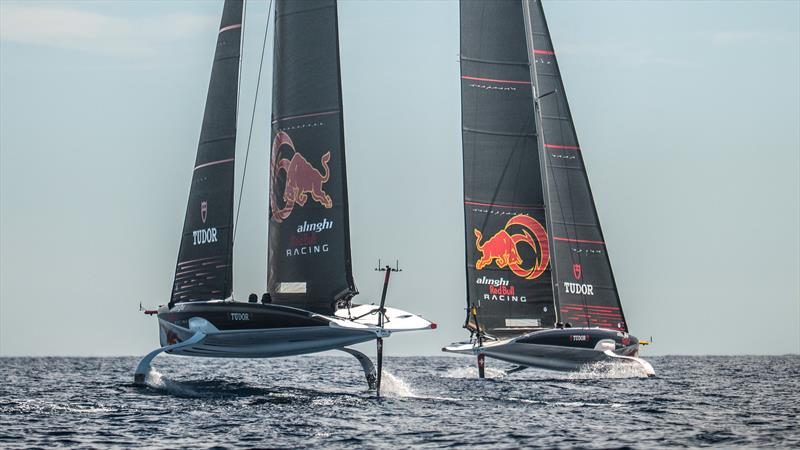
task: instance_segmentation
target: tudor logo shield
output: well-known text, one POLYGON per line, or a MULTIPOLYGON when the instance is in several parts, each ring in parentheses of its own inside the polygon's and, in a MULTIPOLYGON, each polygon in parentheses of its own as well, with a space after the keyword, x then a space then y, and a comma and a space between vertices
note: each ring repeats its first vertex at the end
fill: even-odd
POLYGON ((206 223, 208 210, 207 201, 203 201, 202 200, 200 209, 201 219, 204 224, 206 223))
POLYGON ((573 264, 573 275, 575 280, 580 280, 582 275, 582 269, 580 264, 573 264))

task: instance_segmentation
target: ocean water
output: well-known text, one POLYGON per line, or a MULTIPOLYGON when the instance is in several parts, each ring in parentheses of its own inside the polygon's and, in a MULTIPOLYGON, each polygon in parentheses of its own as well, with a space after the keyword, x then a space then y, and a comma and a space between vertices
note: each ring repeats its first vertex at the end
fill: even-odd
POLYGON ((602 365, 571 374, 530 369, 503 377, 504 364, 487 358, 489 379, 478 380, 472 357, 388 357, 385 362, 384 397, 379 400, 367 391, 360 367, 354 358, 330 356, 256 360, 225 360, 162 356, 156 359, 146 387, 133 386, 131 376, 139 358, 0 358, 0 448, 65 446, 87 448, 130 447, 200 448, 305 447, 357 448, 410 447, 532 448, 615 447, 800 447, 800 356, 762 357, 651 357, 658 377, 644 378, 637 370, 617 365, 602 365))

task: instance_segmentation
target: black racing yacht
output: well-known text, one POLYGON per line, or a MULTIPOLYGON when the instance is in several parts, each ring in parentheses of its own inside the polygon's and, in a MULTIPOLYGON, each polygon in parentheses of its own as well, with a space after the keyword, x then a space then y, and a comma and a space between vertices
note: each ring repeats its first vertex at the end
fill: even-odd
POLYGON ((233 298, 234 172, 243 12, 243 0, 225 0, 191 184, 170 302, 146 313, 157 316, 161 347, 146 355, 135 371, 135 382, 144 383, 154 357, 163 352, 178 355, 205 357, 256 358, 280 357, 340 349, 357 357, 364 370, 371 389, 380 390, 383 338, 400 331, 431 329, 437 326, 417 315, 385 306, 386 288, 392 268, 385 266, 384 293, 379 305, 357 305, 351 301, 357 293, 352 276, 336 0, 277 1, 275 6, 271 149, 267 291, 260 300, 253 294, 246 303, 233 298), (377 372, 368 357, 346 346, 376 339, 379 354, 377 372))
POLYGON ((639 345, 647 343, 629 335, 586 171, 542 5, 540 0, 500 0, 492 2, 460 1, 460 43, 464 201, 466 236, 467 313, 465 327, 471 332, 470 341, 451 344, 444 351, 478 356, 479 377, 484 377, 485 356, 517 364, 516 370, 531 367, 571 371, 599 361, 620 361, 640 366, 647 375, 655 374, 650 364, 638 357, 639 345))

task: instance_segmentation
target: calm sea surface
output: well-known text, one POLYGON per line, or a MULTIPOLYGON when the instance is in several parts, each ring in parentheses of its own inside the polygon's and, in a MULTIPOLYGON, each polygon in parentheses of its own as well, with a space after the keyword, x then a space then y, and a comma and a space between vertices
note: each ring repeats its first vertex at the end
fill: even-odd
POLYGON ((800 447, 800 357, 649 357, 659 376, 643 379, 637 373, 620 366, 603 366, 575 374, 550 373, 531 369, 503 377, 497 369, 509 366, 488 359, 490 379, 478 380, 471 358, 443 357, 386 358, 385 397, 379 400, 368 393, 359 365, 350 357, 302 357, 268 360, 223 360, 162 356, 156 359, 146 387, 132 386, 132 372, 139 358, 0 358, 0 447, 185 447, 189 448, 282 447, 470 447, 479 448, 552 447, 800 447))

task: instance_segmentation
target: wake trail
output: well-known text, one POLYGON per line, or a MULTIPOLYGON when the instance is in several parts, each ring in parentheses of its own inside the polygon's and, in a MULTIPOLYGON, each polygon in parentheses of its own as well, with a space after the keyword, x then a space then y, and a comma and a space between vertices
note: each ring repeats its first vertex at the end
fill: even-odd
MULTIPOLYGON (((478 378, 478 369, 475 367, 460 367, 449 369, 443 374, 442 378, 454 378, 458 379, 473 378, 478 378)), ((485 367, 485 378, 490 379, 497 379, 506 377, 506 372, 503 370, 489 367, 485 367)))
POLYGON ((162 374, 154 369, 151 368, 145 379, 146 386, 156 390, 164 392, 171 395, 182 397, 202 397, 201 393, 196 391, 188 386, 178 382, 170 380, 162 374))
POLYGON ((642 367, 636 364, 621 362, 598 362, 583 367, 580 371, 566 374, 566 379, 574 380, 595 379, 615 379, 638 378, 648 378, 648 375, 642 367))
MULTIPOLYGON (((542 374, 548 380, 563 380, 567 381, 574 380, 615 379, 638 378, 648 378, 648 375, 640 365, 624 362, 612 361, 614 362, 599 362, 587 365, 578 371, 570 372, 551 371, 546 369, 530 368, 518 376, 514 374, 512 379, 537 381, 542 374)), ((478 379, 478 369, 474 367, 458 367, 449 369, 442 374, 442 378, 466 379, 478 379)), ((503 379, 509 376, 504 370, 490 367, 485 367, 485 379, 503 379)))

